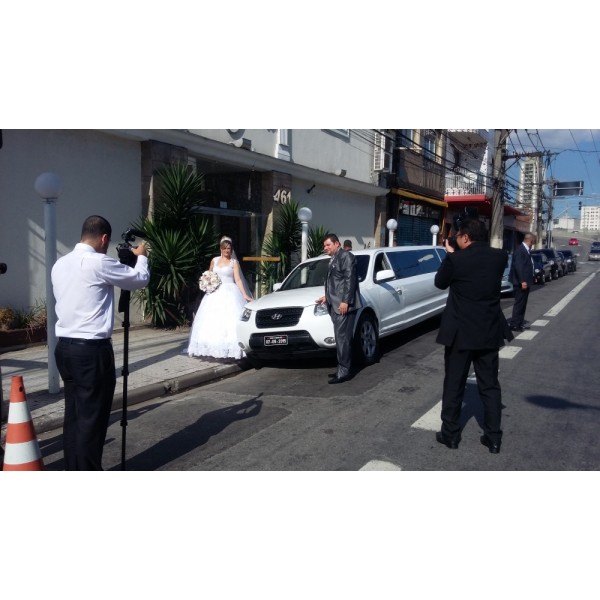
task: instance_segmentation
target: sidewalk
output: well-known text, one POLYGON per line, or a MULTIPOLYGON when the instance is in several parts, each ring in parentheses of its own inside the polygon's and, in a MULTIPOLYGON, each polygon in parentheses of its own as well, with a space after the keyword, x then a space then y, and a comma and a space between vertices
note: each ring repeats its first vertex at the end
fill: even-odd
MULTIPOLYGON (((189 358, 185 353, 189 335, 189 328, 179 328, 175 330, 163 330, 142 326, 129 329, 127 399, 128 406, 171 393, 175 393, 241 371, 243 361, 189 358)), ((37 435, 62 426, 64 407, 64 394, 62 388, 58 394, 48 394, 48 372, 47 367, 48 345, 42 344, 0 354, 0 363, 2 379, 2 444, 4 440, 8 413, 12 376, 22 376, 28 405, 37 435)), ((117 382, 113 404, 113 411, 120 410, 123 404, 123 377, 124 333, 122 328, 114 330, 113 343, 117 376, 117 382)))

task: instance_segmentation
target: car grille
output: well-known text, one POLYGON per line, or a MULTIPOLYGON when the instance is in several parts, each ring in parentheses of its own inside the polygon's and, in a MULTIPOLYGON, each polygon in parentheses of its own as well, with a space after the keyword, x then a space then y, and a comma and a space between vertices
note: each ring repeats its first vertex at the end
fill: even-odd
POLYGON ((267 309, 258 311, 256 317, 256 327, 260 329, 264 329, 288 327, 297 325, 303 312, 303 307, 286 307, 284 308, 267 309))

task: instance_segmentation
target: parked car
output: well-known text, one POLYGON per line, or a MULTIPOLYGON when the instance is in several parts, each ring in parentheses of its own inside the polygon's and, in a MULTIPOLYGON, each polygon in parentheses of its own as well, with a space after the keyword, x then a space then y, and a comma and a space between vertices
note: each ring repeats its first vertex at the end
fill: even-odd
MULTIPOLYGON (((378 248, 354 251, 363 306, 357 314, 354 337, 354 351, 359 364, 371 364, 378 359, 380 339, 405 329, 441 313, 445 307, 448 291, 435 288, 434 276, 446 254, 444 248, 431 246, 402 246, 390 248, 378 248)), ((324 284, 330 260, 329 256, 321 256, 303 262, 296 266, 281 284, 276 284, 273 292, 248 303, 237 326, 238 343, 253 364, 257 367, 262 360, 295 356, 308 356, 335 351, 334 329, 326 305, 315 304, 316 299, 324 294, 324 284)))
POLYGON ((552 248, 544 248, 542 249, 532 250, 531 255, 537 254, 541 253, 546 255, 550 262, 552 275, 551 274, 551 278, 556 280, 563 275, 563 259, 559 257, 556 250, 552 248))
POLYGON ((561 251, 557 251, 557 254, 559 258, 559 267, 560 267, 562 271, 562 275, 565 276, 570 272, 568 267, 568 263, 566 257, 563 252, 562 249, 561 251))
POLYGON ((575 246, 579 245, 579 240, 576 238, 570 238, 568 244, 571 245, 575 245, 575 246))
POLYGON ((566 250, 561 250, 561 251, 567 263, 567 268, 568 272, 575 272, 577 269, 577 255, 573 251, 564 249, 566 250))
POLYGON ((512 255, 508 255, 508 262, 503 274, 502 278, 501 287, 501 295, 511 295, 514 291, 514 287, 512 282, 510 281, 509 277, 512 260, 512 255))
POLYGON ((541 285, 544 285, 546 281, 550 281, 552 278, 552 268, 549 260, 545 254, 532 252, 531 255, 534 267, 534 282, 541 285))

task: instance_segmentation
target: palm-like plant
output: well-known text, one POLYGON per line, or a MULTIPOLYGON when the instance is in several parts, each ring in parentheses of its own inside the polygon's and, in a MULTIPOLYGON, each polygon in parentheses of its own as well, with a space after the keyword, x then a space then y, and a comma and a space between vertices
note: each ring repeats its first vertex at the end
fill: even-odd
POLYGON ((146 288, 134 292, 133 298, 141 307, 145 316, 149 317, 155 326, 170 327, 186 324, 191 318, 191 305, 198 295, 198 278, 217 251, 218 245, 216 235, 208 219, 198 214, 197 209, 203 202, 201 196, 204 189, 204 175, 195 174, 183 163, 159 169, 156 174, 159 180, 159 191, 152 218, 144 217, 133 227, 144 230, 149 247, 150 282, 146 288))
POLYGON ((284 278, 291 271, 291 258, 294 253, 298 253, 301 245, 302 226, 298 216, 299 204, 291 200, 289 203, 281 205, 279 213, 275 218, 273 230, 271 234, 265 237, 263 244, 263 253, 268 256, 277 257, 281 260, 277 263, 266 262, 261 264, 260 271, 263 284, 269 293, 272 289, 273 283, 284 278))
POLYGON ((311 226, 308 231, 307 248, 307 257, 310 258, 321 256, 324 252, 323 247, 323 241, 329 232, 324 226, 317 226, 315 227, 311 226))

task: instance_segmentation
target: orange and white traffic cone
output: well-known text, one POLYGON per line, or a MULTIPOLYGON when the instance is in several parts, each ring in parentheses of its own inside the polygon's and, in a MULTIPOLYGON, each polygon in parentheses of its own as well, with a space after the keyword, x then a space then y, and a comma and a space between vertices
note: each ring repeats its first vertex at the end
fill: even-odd
POLYGON ((41 454, 30 412, 27 405, 26 396, 22 376, 12 376, 10 400, 6 434, 3 471, 31 471, 44 470, 41 454))

